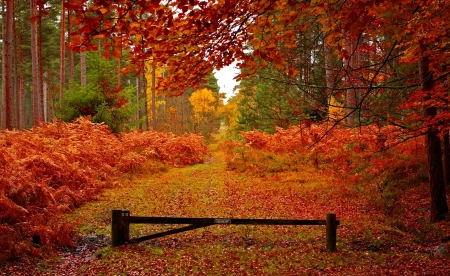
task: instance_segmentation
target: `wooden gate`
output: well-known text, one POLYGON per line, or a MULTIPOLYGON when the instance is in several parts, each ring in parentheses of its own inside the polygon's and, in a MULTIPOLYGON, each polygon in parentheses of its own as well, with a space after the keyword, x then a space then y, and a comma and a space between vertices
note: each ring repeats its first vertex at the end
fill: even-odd
POLYGON ((326 251, 331 252, 336 251, 336 237, 337 227, 340 223, 336 218, 336 214, 326 214, 326 220, 299 220, 277 219, 253 219, 231 218, 192 218, 170 217, 148 217, 130 216, 130 211, 126 210, 112 210, 112 246, 119 246, 125 243, 136 243, 169 235, 183 232, 217 224, 226 225, 290 225, 294 226, 305 225, 322 225, 326 226, 326 251), (137 238, 130 239, 129 232, 130 224, 188 224, 188 226, 137 238))

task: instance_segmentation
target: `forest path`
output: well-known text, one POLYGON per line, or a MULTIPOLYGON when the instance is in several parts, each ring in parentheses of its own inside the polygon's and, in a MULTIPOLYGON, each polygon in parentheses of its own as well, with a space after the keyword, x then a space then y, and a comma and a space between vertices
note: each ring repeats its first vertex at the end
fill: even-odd
MULTIPOLYGON (((327 205, 334 191, 329 184, 330 176, 318 175, 305 167, 301 173, 285 175, 277 173, 268 173, 263 176, 243 173, 227 170, 224 152, 220 150, 214 144, 209 146, 211 155, 201 164, 154 173, 135 174, 132 178, 124 180, 119 186, 105 190, 98 201, 89 203, 77 210, 73 217, 80 220, 79 228, 84 236, 77 249, 63 254, 63 261, 55 268, 50 269, 51 274, 66 275, 76 275, 80 273, 93 274, 102 270, 101 259, 111 254, 109 245, 111 210, 116 209, 129 210, 132 215, 143 216, 210 217, 251 218, 320 219, 325 219, 327 205), (326 192, 324 186, 330 187, 326 192)), ((290 251, 301 245, 322 252, 325 246, 325 227, 259 226, 212 226, 142 243, 131 247, 150 247, 152 252, 172 251, 183 248, 194 255, 202 254, 199 246, 207 244, 236 250, 257 247, 261 250, 265 248, 286 248, 290 251)), ((131 237, 137 237, 170 229, 175 226, 157 225, 131 225, 131 237)), ((213 250, 216 260, 223 259, 221 251, 213 250)), ((150 168, 151 172, 157 170, 157 168, 150 168)))
MULTIPOLYGON (((70 218, 80 221, 79 230, 84 236, 77 249, 63 253, 61 260, 53 264, 38 264, 35 272, 39 275, 341 275, 373 275, 398 273, 406 275, 426 273, 428 266, 443 267, 439 272, 449 272, 450 268, 441 266, 445 259, 431 259, 426 251, 417 251, 413 245, 400 242, 401 247, 395 247, 389 242, 392 236, 408 239, 407 234, 384 225, 382 220, 374 219, 377 213, 356 192, 337 184, 333 176, 306 166, 302 167, 296 172, 270 173, 243 173, 227 170, 224 153, 214 145, 210 145, 211 155, 204 163, 182 168, 171 168, 166 171, 136 174, 104 192, 98 201, 89 203, 77 210, 70 218), (137 216, 216 217, 247 218, 325 219, 326 213, 333 212, 341 222, 338 231, 338 253, 325 253, 325 226, 254 226, 216 225, 127 246, 110 247, 111 209, 125 209, 137 216), (416 270, 408 270, 413 265, 416 270)), ((172 229, 177 226, 157 225, 132 225, 130 231, 132 238, 172 229)), ((158 171, 157 167, 149 171, 158 171)))

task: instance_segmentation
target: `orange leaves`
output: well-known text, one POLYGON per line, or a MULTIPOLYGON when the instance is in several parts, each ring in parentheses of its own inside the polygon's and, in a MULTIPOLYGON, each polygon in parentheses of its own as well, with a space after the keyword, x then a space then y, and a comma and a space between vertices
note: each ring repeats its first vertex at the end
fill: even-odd
POLYGON ((314 167, 329 167, 335 172, 354 179, 354 171, 357 167, 362 165, 361 160, 373 162, 368 173, 375 176, 390 168, 389 166, 397 156, 405 156, 411 159, 417 160, 417 156, 425 156, 424 137, 412 138, 400 128, 391 126, 379 127, 373 126, 361 127, 357 129, 346 129, 342 128, 328 129, 327 124, 312 124, 308 126, 294 126, 287 129, 278 128, 276 133, 272 135, 256 131, 244 132, 242 133, 246 141, 246 147, 283 155, 298 154, 309 155, 314 167), (374 153, 384 151, 378 156, 374 153))
POLYGON ((0 230, 0 240, 10 240, 11 244, 0 242, 0 260, 19 256, 31 250, 31 235, 41 235, 45 240, 45 246, 50 251, 60 245, 71 245, 73 236, 71 226, 57 222, 61 214, 70 211, 88 201, 101 191, 102 187, 115 183, 115 178, 136 168, 142 167, 148 159, 158 162, 163 162, 177 167, 202 162, 207 152, 202 136, 196 135, 177 136, 173 134, 137 132, 125 134, 119 140, 105 124, 92 124, 88 118, 80 118, 70 124, 64 123, 46 124, 42 127, 36 127, 29 131, 0 131, 0 210, 0 230), (24 243, 19 251, 15 246, 20 243, 24 243), (10 236, 10 230, 17 234, 10 236))
POLYGON ((139 151, 143 157, 155 159, 168 163, 176 167, 183 167, 185 166, 203 162, 203 158, 207 153, 207 149, 202 136, 197 134, 187 134, 180 136, 170 133, 154 132, 150 131, 148 132, 132 132, 124 134, 120 137, 126 150, 129 151, 139 151))

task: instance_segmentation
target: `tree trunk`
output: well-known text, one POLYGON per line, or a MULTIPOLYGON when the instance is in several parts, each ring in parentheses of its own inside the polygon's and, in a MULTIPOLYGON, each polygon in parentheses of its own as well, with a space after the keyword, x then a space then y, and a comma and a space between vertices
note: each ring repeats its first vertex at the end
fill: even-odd
MULTIPOLYGON (((74 81, 75 77, 74 69, 75 65, 74 58, 74 53, 73 51, 69 51, 68 60, 68 77, 69 83, 68 81, 69 85, 71 81, 74 81)), ((71 23, 71 12, 68 8, 67 13, 67 25, 68 41, 70 41, 71 23)), ((71 88, 69 87, 68 87, 69 89, 71 88)))
POLYGON ((42 51, 42 16, 41 16, 43 12, 41 10, 42 6, 41 5, 37 5, 37 10, 38 28, 37 37, 38 45, 37 49, 38 53, 39 77, 39 109, 41 121, 45 122, 47 118, 46 117, 46 95, 44 89, 44 84, 45 86, 43 67, 44 65, 42 51))
POLYGON ((87 79, 86 62, 86 58, 85 51, 84 53, 82 49, 82 51, 80 51, 80 83, 82 86, 86 86, 87 84, 87 79))
MULTIPOLYGON (((349 54, 349 58, 347 64, 347 86, 353 86, 354 84, 352 79, 353 75, 352 71, 355 69, 355 65, 356 59, 355 52, 356 54, 355 47, 356 45, 355 38, 349 37, 346 42, 347 46, 347 50, 349 54)), ((356 91, 353 87, 346 90, 346 96, 347 118, 347 125, 351 128, 355 126, 355 119, 356 97, 356 91)))
POLYGON ((152 69, 152 80, 151 95, 152 99, 151 104, 152 122, 152 128, 155 132, 157 127, 156 122, 156 95, 155 91, 156 85, 156 67, 153 63, 151 67, 152 69))
POLYGON ((59 90, 59 97, 60 105, 61 107, 61 102, 63 98, 63 93, 65 85, 65 46, 66 48, 65 41, 65 13, 64 4, 65 0, 61 0, 61 18, 60 43, 60 69, 59 90))
MULTIPOLYGON (((16 65, 16 74, 17 78, 16 85, 16 113, 17 129, 22 130, 25 128, 25 108, 24 104, 25 92, 25 85, 24 74, 23 61, 22 42, 23 44, 22 34, 16 32, 15 24, 14 27, 15 32, 16 36, 15 47, 16 51, 15 55, 16 65)), ((20 25, 20 20, 19 23, 20 25)))
POLYGON ((144 99, 144 107, 145 125, 145 130, 149 131, 149 124, 148 102, 147 89, 148 85, 147 82, 147 78, 143 77, 143 91, 145 91, 145 93, 143 93, 144 99))
POLYGON ((117 87, 119 87, 120 88, 122 84, 121 85, 121 80, 122 72, 121 74, 122 62, 122 45, 121 48, 120 55, 117 59, 118 64, 117 67, 117 87))
POLYGON ((444 160, 443 166, 444 170, 444 175, 445 185, 448 186, 449 186, 450 182, 450 138, 449 131, 446 131, 444 134, 443 141, 444 139, 444 153, 443 151, 444 156, 443 160, 444 160))
MULTIPOLYGON (((437 130, 432 127, 426 132, 426 147, 429 165, 428 171, 430 184, 431 200, 431 211, 430 222, 437 222, 444 219, 449 210, 446 200, 446 195, 442 159, 441 143, 437 130)), ((429 70, 429 61, 427 57, 423 57, 419 64, 419 72, 422 91, 427 93, 425 100, 430 99, 430 92, 433 86, 433 74, 429 70)), ((426 120, 430 120, 437 115, 437 108, 432 106, 424 106, 424 116, 426 120)))
POLYGON ((34 125, 39 125, 42 119, 40 115, 41 114, 40 107, 40 89, 39 66, 38 43, 38 39, 37 34, 38 30, 37 19, 37 9, 36 0, 31 0, 30 3, 31 28, 31 48, 32 70, 32 83, 33 105, 33 121, 34 125))
MULTIPOLYGON (((2 56, 2 93, 2 124, 1 128, 4 129, 5 128, 11 130, 13 129, 13 114, 12 107, 13 85, 12 78, 13 48, 12 46, 13 42, 13 31, 14 9, 14 1, 6 1, 6 16, 2 16, 3 20, 3 34, 2 41, 3 39, 2 56)), ((2 9, 4 12, 4 5, 2 5, 2 9)))
POLYGON ((141 117, 142 117, 140 100, 141 88, 141 73, 139 73, 136 77, 136 102, 138 109, 137 107, 136 116, 136 120, 138 123, 138 129, 141 130, 142 130, 142 124, 140 121, 141 117))

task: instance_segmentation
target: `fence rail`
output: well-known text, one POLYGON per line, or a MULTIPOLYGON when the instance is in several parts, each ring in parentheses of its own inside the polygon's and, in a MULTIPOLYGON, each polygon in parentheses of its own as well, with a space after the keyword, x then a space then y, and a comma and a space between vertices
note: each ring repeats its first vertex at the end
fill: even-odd
POLYGON ((327 214, 325 220, 299 220, 277 219, 259 219, 237 218, 193 218, 171 217, 152 217, 130 216, 130 211, 126 210, 112 210, 112 246, 118 246, 124 243, 136 243, 165 236, 192 230, 217 224, 228 225, 290 225, 294 226, 307 225, 313 226, 318 225, 326 226, 326 251, 331 252, 336 251, 336 238, 337 226, 341 223, 336 218, 336 214, 327 214), (138 238, 130 239, 129 230, 130 224, 190 224, 187 226, 138 238))

